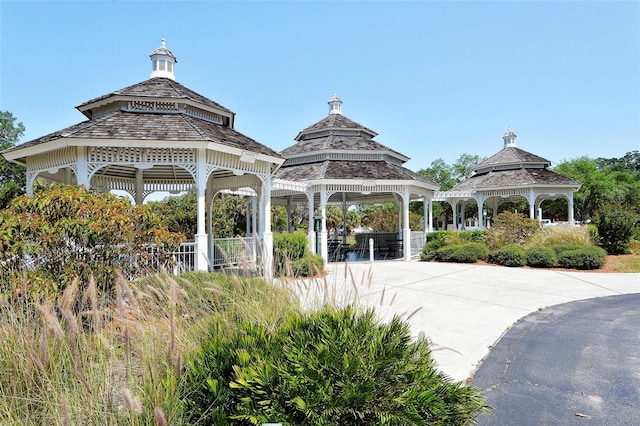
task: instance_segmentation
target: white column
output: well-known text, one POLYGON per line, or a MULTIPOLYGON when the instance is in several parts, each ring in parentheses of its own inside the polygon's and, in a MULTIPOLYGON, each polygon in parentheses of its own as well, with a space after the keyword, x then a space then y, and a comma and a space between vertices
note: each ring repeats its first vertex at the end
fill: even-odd
POLYGON ((212 219, 212 203, 214 197, 212 193, 212 189, 207 186, 205 193, 205 206, 206 215, 205 213, 206 227, 207 237, 208 257, 211 261, 215 261, 215 254, 213 230, 212 219))
POLYGON ((466 229, 465 222, 465 201, 463 200, 461 200, 461 230, 465 230, 466 229))
POLYGON ((574 218, 574 201, 573 192, 570 192, 568 198, 568 218, 570 226, 574 226, 575 219, 574 218))
POLYGON ((273 278, 273 235, 271 229, 271 176, 268 172, 264 177, 261 194, 262 204, 261 216, 263 219, 261 220, 263 255, 262 261, 264 270, 264 277, 269 280, 273 278))
POLYGON ((529 193, 528 202, 529 200, 529 218, 534 219, 535 217, 535 201, 536 195, 532 188, 529 193))
POLYGON ((326 222, 326 206, 328 199, 328 194, 323 184, 321 189, 320 196, 320 206, 322 219, 320 236, 321 238, 321 254, 326 264, 328 261, 328 236, 326 222))
POLYGON ((197 150, 196 162, 196 180, 197 208, 197 231, 194 238, 195 242, 196 257, 195 268, 196 271, 208 271, 208 261, 207 254, 208 250, 207 243, 207 236, 205 228, 205 195, 207 178, 206 171, 206 150, 201 148, 197 150))
POLYGON ((309 248, 311 253, 316 254, 316 245, 315 232, 314 225, 315 227, 314 210, 314 194, 308 192, 306 193, 308 204, 308 238, 309 248))
POLYGON ((425 233, 430 231, 429 230, 429 217, 428 208, 431 208, 430 207, 427 202, 427 196, 423 197, 423 229, 425 233))
POLYGON ((410 196, 410 192, 408 189, 404 191, 403 196, 403 254, 404 260, 407 262, 411 260, 411 236, 409 208, 410 196))
POLYGON ((143 170, 141 169, 137 169, 136 171, 135 190, 135 204, 140 206, 143 202, 143 188, 144 184, 143 177, 143 170))
POLYGON ((346 243, 347 237, 347 211, 346 198, 346 194, 344 191, 342 194, 342 202, 343 222, 343 243, 347 244, 346 243))
POLYGON ((86 147, 82 146, 77 146, 77 185, 82 186, 84 185, 85 187, 90 188, 90 181, 88 167, 88 162, 86 152, 86 147))
POLYGON ((433 198, 431 197, 429 197, 429 221, 428 232, 433 232, 433 198))

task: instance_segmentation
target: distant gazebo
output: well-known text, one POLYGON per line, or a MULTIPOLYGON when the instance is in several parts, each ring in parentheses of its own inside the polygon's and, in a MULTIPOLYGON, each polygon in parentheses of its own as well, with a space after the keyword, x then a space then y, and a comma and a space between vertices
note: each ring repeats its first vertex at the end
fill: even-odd
POLYGON ((257 225, 252 228, 262 241, 266 274, 270 275, 272 241, 270 208, 271 202, 272 175, 285 160, 281 155, 234 129, 235 113, 175 81, 174 69, 177 61, 163 39, 160 47, 151 53, 152 71, 149 79, 88 101, 76 107, 88 120, 11 148, 2 153, 8 160, 25 166, 27 175, 27 193, 32 195, 35 178, 80 185, 106 191, 117 190, 127 192, 139 205, 150 194, 156 192, 178 193, 194 189, 197 194, 197 231, 195 237, 195 269, 201 271, 209 269, 212 252, 212 235, 205 225, 207 212, 214 195, 219 191, 243 189, 258 196, 259 203, 257 225))
MULTIPOLYGON (((314 213, 318 208, 321 218, 320 233, 320 253, 325 260, 330 260, 326 214, 327 206, 331 204, 342 206, 344 218, 349 206, 389 202, 399 204, 399 228, 397 232, 380 238, 395 240, 400 245, 405 260, 410 260, 413 253, 419 252, 424 242, 424 232, 432 229, 431 201, 434 193, 439 188, 438 184, 402 166, 410 158, 373 140, 378 134, 368 128, 349 119, 342 112, 342 102, 335 94, 329 101, 329 114, 321 120, 299 132, 295 139, 296 143, 279 153, 287 159, 274 176, 273 202, 289 208, 297 204, 307 205, 309 213, 309 240, 312 251, 316 252, 314 225, 314 213), (409 204, 412 200, 424 203, 425 221, 424 230, 417 237, 412 246, 412 231, 409 224, 409 204)), ((384 240, 375 240, 377 246, 384 244, 384 240)))
POLYGON ((543 201, 561 198, 566 199, 568 204, 568 224, 574 225, 574 210, 573 193, 580 189, 581 183, 549 169, 551 161, 516 147, 517 135, 509 128, 503 136, 504 148, 474 167, 474 175, 447 191, 437 192, 434 201, 447 201, 453 208, 455 229, 464 229, 465 217, 464 219, 465 203, 471 201, 477 204, 479 229, 484 229, 486 216, 485 203, 490 205, 495 216, 500 202, 524 198, 529 204, 529 218, 543 219, 540 215, 540 206, 543 201))

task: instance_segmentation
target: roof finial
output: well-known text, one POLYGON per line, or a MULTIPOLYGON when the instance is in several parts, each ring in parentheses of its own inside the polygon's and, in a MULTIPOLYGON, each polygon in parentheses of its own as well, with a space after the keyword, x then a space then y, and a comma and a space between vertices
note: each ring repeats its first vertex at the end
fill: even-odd
POLYGON ((174 66, 177 62, 176 58, 170 50, 166 47, 165 38, 161 38, 161 46, 153 52, 150 56, 153 65, 152 68, 151 78, 158 77, 163 77, 175 80, 174 71, 174 66))
POLYGON ((503 136, 504 144, 504 148, 511 147, 516 147, 516 143, 515 138, 516 140, 517 136, 512 130, 509 126, 507 131, 503 136))
POLYGON ((342 102, 337 96, 334 92, 333 96, 328 102, 330 109, 329 114, 342 114, 341 110, 341 106, 342 102))

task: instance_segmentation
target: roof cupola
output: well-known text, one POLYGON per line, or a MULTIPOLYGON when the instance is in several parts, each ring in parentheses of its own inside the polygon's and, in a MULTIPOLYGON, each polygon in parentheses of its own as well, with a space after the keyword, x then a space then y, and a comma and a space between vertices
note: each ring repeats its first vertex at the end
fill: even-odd
POLYGON ((510 127, 509 127, 507 131, 503 136, 504 144, 504 148, 511 147, 516 147, 516 141, 517 135, 512 131, 510 127))
POLYGON ((150 54, 150 56, 152 63, 152 69, 151 78, 160 77, 164 77, 175 81, 174 70, 174 66, 177 62, 176 58, 170 50, 166 47, 164 38, 163 37, 160 47, 150 54))
POLYGON ((341 109, 342 101, 337 97, 335 92, 333 96, 328 102, 330 109, 329 114, 342 114, 341 109))

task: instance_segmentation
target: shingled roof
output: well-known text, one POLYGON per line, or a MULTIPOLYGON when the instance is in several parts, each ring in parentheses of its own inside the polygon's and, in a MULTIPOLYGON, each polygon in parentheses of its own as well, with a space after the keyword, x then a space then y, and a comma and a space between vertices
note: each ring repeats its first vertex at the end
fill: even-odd
POLYGON ((100 101, 121 96, 137 97, 140 98, 158 98, 187 99, 213 108, 230 114, 234 114, 233 112, 221 105, 197 93, 172 79, 161 77, 155 77, 87 101, 75 107, 89 118, 92 116, 85 112, 90 105, 104 103, 100 101))
POLYGON ((182 113, 176 114, 164 114, 137 112, 114 111, 98 118, 79 123, 42 137, 13 147, 5 151, 6 153, 60 139, 92 139, 158 141, 175 141, 177 148, 181 142, 212 142, 231 147, 274 157, 281 158, 280 154, 258 142, 229 127, 217 124, 182 113))
POLYGON ((540 186, 581 186, 580 182, 555 172, 546 168, 515 168, 517 169, 494 171, 475 175, 455 186, 449 191, 466 191, 489 190, 501 188, 510 188, 535 185, 540 186))
POLYGON ((479 173, 485 171, 498 168, 504 168, 510 166, 538 166, 547 167, 551 165, 551 161, 516 147, 510 146, 505 148, 475 166, 473 170, 479 173))
POLYGON ((296 143, 279 153, 287 159, 276 174, 275 178, 292 181, 345 180, 351 179, 355 181, 372 180, 414 181, 438 188, 438 184, 402 166, 410 158, 374 140, 377 135, 374 131, 344 116, 341 111, 342 101, 335 96, 329 101, 330 109, 329 115, 299 132, 295 139, 296 143))
POLYGON ((551 164, 549 160, 516 147, 516 134, 509 128, 503 137, 504 145, 503 149, 474 167, 475 174, 468 179, 451 188, 449 192, 464 191, 494 190, 527 186, 559 186, 580 187, 581 183, 565 176, 548 169, 551 164))
POLYGON ((342 180, 346 179, 361 180, 414 180, 436 185, 436 183, 422 176, 403 167, 399 166, 383 161, 333 161, 329 160, 319 162, 283 167, 277 172, 277 178, 293 181, 313 181, 329 179, 332 180, 342 180))

